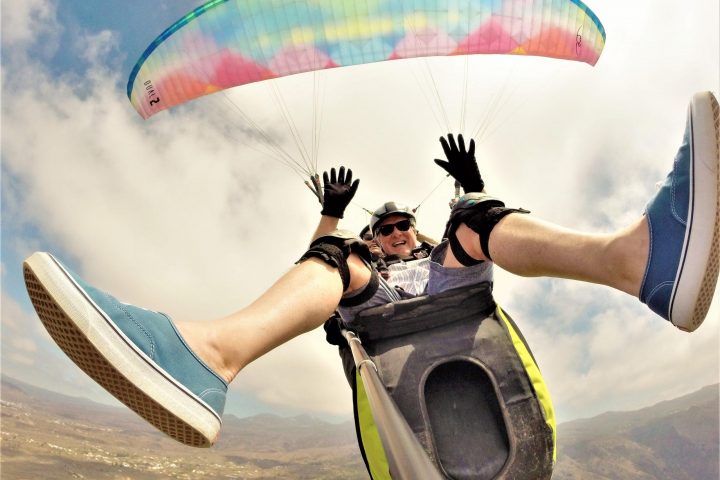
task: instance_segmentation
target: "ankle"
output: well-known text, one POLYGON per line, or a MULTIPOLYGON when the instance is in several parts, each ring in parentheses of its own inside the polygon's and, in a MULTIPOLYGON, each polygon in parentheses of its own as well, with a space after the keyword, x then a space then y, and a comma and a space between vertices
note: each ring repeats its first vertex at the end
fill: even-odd
POLYGON ((214 328, 208 328, 207 322, 189 321, 184 321, 180 322, 175 322, 175 326, 192 352, 228 384, 236 377, 241 368, 230 364, 224 357, 217 341, 214 328))
POLYGON ((609 264, 613 270, 611 274, 616 278, 616 285, 611 285, 616 288, 636 297, 639 297, 649 257, 649 229, 645 216, 629 227, 619 232, 608 244, 609 258, 613 259, 609 264))

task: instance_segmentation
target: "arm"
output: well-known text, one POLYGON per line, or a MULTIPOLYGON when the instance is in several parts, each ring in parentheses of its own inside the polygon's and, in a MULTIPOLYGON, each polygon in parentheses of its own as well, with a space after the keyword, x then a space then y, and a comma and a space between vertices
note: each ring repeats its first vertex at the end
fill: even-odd
POLYGON ((326 215, 321 215, 320 220, 312 237, 311 242, 322 236, 326 235, 335 230, 337 230, 339 222, 339 218, 326 215))

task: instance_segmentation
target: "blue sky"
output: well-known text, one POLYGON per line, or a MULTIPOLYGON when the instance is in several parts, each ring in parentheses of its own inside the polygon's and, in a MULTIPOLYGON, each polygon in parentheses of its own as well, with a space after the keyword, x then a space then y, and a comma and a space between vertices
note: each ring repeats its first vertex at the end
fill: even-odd
MULTIPOLYGON (((90 32, 99 32, 107 30, 117 33, 119 40, 118 57, 104 60, 127 76, 138 58, 154 38, 183 15, 196 6, 198 2, 191 0, 165 0, 149 3, 138 0, 123 1, 109 0, 100 3, 66 0, 58 0, 56 9, 57 21, 63 28, 57 43, 61 45, 72 45, 78 37, 90 32)), ((77 61, 77 53, 71 49, 61 48, 52 55, 50 63, 57 72, 71 71, 81 74, 86 65, 77 61)))
MULTIPOLYGON (((287 168, 258 151, 257 134, 228 112, 221 100, 209 98, 143 122, 125 98, 125 82, 136 59, 159 32, 197 5, 193 1, 125 1, 5 0, 2 5, 3 48, 2 167, 2 372, 59 391, 114 402, 71 364, 50 340, 31 308, 21 280, 21 260, 35 250, 52 251, 91 282, 133 303, 168 312, 175 317, 201 320, 223 315, 252 301, 300 256, 314 227, 319 209, 300 181, 287 168)), ((668 0, 614 1, 590 2, 609 34, 606 49, 597 67, 538 59, 473 59, 467 108, 472 122, 479 123, 490 96, 512 80, 492 135, 477 147, 483 173, 491 192, 548 220, 577 229, 601 233, 621 228, 636 218, 668 170, 683 131, 687 101, 696 90, 718 90, 718 4, 705 0, 681 7, 668 0)), ((521 326, 546 377, 561 420, 647 405, 718 381, 718 336, 720 308, 716 299, 705 326, 691 336, 676 331, 631 297, 602 287, 548 279, 523 279, 498 271, 495 295, 521 326)), ((348 164, 362 180, 356 204, 371 208, 391 197, 416 205, 440 182, 441 187, 426 200, 419 215, 421 230, 436 237, 442 230, 452 189, 431 161, 441 154, 436 138, 443 132, 416 82, 417 66, 379 65, 327 74, 320 168, 348 164)), ((227 411, 243 416, 263 411, 283 414, 308 413, 328 418, 350 418, 349 393, 334 350, 324 343, 322 332, 313 332, 295 340, 253 364, 233 383, 227 411)), ((231 97, 282 143, 291 144, 281 118, 262 87, 253 86, 233 92, 231 97)), ((312 91, 306 77, 278 82, 301 130, 307 133, 312 91)), ((459 111, 457 77, 463 64, 430 61, 450 113, 459 111)), ((346 227, 358 231, 368 218, 359 207, 347 214, 346 227)))

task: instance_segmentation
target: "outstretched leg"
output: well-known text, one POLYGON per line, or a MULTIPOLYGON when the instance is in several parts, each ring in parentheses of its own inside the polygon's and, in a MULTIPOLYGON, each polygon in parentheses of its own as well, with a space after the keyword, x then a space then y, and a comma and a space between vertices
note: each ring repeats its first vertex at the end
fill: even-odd
MULTIPOLYGON (((527 277, 544 276, 571 279, 607 285, 635 296, 639 294, 648 255, 648 231, 646 219, 642 218, 629 227, 613 234, 601 235, 592 235, 566 229, 524 214, 510 214, 501 220, 493 229, 489 239, 489 257, 499 266, 512 273, 527 277)), ((479 259, 490 260, 481 248, 478 235, 463 223, 457 231, 458 238, 471 256, 479 259)))
MULTIPOLYGON (((657 194, 648 204, 645 215, 623 230, 607 235, 591 235, 564 229, 522 214, 508 214, 490 228, 470 228, 466 222, 458 227, 455 234, 465 252, 474 259, 491 260, 504 269, 522 276, 548 276, 580 280, 607 285, 637 297, 656 313, 683 330, 693 331, 702 323, 710 306, 718 276, 720 261, 720 109, 711 92, 695 94, 690 104, 685 134, 671 172, 657 194)), ((444 266, 459 267, 460 262, 450 250, 444 266)), ((471 208, 484 202, 481 195, 473 200, 471 208)))
POLYGON ((84 371, 118 399, 159 429, 186 445, 207 447, 214 443, 219 433, 228 384, 244 366, 281 344, 321 325, 337 307, 345 286, 349 292, 369 282, 371 273, 366 264, 356 253, 345 257, 347 267, 341 277, 339 269, 316 257, 309 257, 289 271, 251 305, 227 317, 212 321, 175 323, 164 314, 120 302, 110 295, 91 286, 47 253, 35 253, 25 261, 24 272, 27 290, 39 317, 57 344, 84 371))
MULTIPOLYGON (((252 304, 232 314, 220 319, 200 322, 175 322, 178 328, 192 349, 229 383, 246 365, 268 352, 297 336, 315 329, 331 316, 337 307, 343 293, 341 280, 337 270, 317 258, 310 258, 294 267, 281 278, 252 304)), ((351 274, 351 282, 348 291, 356 290, 368 282, 370 271, 356 254, 347 258, 351 274)))

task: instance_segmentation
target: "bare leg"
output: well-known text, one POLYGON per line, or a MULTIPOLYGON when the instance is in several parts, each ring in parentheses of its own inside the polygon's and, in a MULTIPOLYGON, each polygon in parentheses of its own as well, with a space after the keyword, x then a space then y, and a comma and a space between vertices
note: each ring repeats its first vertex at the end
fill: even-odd
MULTIPOLYGON (((648 257, 649 233, 646 219, 642 217, 632 225, 613 234, 593 235, 568 230, 524 214, 511 214, 501 220, 491 233, 489 241, 489 251, 494 262, 503 269, 521 276, 545 276, 572 279, 606 285, 638 297, 648 257)), ((467 253, 477 259, 488 260, 481 250, 479 236, 464 224, 457 230, 457 236, 467 253)), ((444 265, 452 268, 461 266, 449 250, 444 265)))
MULTIPOLYGON (((560 228, 524 215, 511 214, 495 225, 488 240, 488 251, 495 263, 508 271, 525 276, 548 276, 574 279, 606 285, 635 296, 651 310, 683 331, 694 331, 703 323, 712 302, 720 268, 720 106, 711 92, 699 92, 693 96, 688 109, 686 128, 670 172, 652 199, 646 204, 645 215, 627 228, 609 235, 589 235, 560 228)), ((463 224, 457 231, 457 236, 466 252, 473 258, 487 260, 481 251, 478 236, 463 224)), ((450 251, 444 263, 446 267, 455 268, 461 266, 450 251)))
MULTIPOLYGON (((214 320, 198 322, 176 322, 176 326, 194 352, 229 383, 248 364, 268 352, 297 336, 312 330, 323 324, 337 307, 343 293, 341 279, 336 269, 315 258, 310 258, 290 270, 252 304, 226 317, 214 320)), ((351 255, 348 260, 351 276, 350 290, 354 290, 367 283, 371 273, 357 255, 351 255)))
MULTIPOLYGON (((332 314, 343 294, 343 284, 339 272, 318 259, 311 258, 295 266, 251 305, 225 318, 203 322, 173 322, 164 314, 118 301, 115 297, 88 284, 48 253, 36 252, 24 261, 24 273, 29 295, 38 314, 52 337, 64 352, 99 384, 157 428, 183 443, 194 446, 209 446, 215 442, 220 431, 228 384, 245 365, 285 342, 320 325, 332 314)), ((369 281, 371 272, 359 257, 351 255, 347 260, 350 276, 349 289, 359 288, 369 281)))

